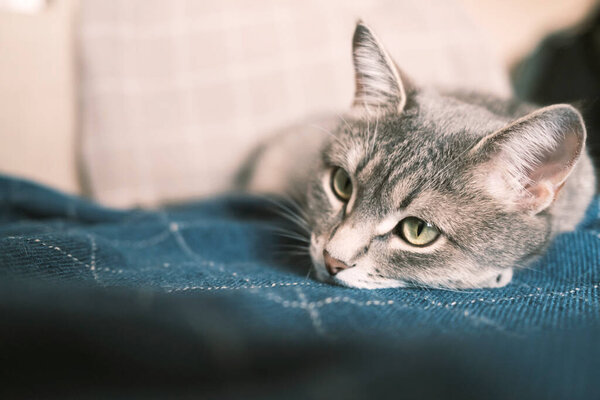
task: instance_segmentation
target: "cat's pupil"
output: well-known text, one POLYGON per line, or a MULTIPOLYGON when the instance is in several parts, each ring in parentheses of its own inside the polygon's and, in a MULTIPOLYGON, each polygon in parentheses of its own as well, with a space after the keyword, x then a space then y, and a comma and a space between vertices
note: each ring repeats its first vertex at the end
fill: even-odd
POLYGON ((407 217, 398 223, 392 232, 410 244, 417 246, 425 246, 433 242, 440 234, 439 230, 429 223, 417 217, 407 217))
POLYGON ((425 227, 425 223, 423 221, 419 221, 417 224, 417 230, 416 228, 417 237, 420 236, 423 231, 424 227, 425 227))

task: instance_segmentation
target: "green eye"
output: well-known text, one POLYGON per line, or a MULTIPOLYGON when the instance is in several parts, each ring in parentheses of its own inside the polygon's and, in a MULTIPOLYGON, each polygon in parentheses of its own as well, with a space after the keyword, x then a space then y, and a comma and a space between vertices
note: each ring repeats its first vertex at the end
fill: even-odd
POLYGON ((352 192, 352 183, 350 178, 346 171, 340 167, 336 167, 332 173, 331 182, 331 186, 334 193, 341 201, 346 202, 351 198, 352 192))
POLYGON ((396 233, 400 235, 405 241, 414 246, 426 246, 434 242, 440 234, 437 228, 431 224, 415 217, 407 217, 401 221, 396 229, 396 233))

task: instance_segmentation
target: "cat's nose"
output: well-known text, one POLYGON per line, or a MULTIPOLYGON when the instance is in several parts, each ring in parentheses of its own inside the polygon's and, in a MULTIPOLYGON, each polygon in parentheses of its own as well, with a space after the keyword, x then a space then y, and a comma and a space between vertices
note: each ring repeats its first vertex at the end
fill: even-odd
POLYGON ((323 253, 325 265, 330 275, 335 275, 345 269, 350 267, 342 261, 338 259, 332 257, 327 250, 324 250, 323 253))

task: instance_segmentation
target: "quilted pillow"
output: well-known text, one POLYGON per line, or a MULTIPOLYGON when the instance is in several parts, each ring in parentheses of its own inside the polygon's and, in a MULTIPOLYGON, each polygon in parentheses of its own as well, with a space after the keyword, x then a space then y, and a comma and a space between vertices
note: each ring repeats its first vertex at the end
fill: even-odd
POLYGON ((356 20, 361 17, 376 31, 404 71, 420 83, 478 88, 497 93, 508 93, 508 80, 504 71, 491 54, 487 43, 456 3, 447 0, 363 1, 271 1, 251 2, 240 0, 207 1, 117 0, 82 0, 80 25, 81 133, 81 158, 87 191, 98 201, 115 206, 150 205, 214 194, 227 190, 242 159, 258 141, 273 130, 318 113, 343 111, 350 104, 354 90, 351 57, 351 36, 356 20))

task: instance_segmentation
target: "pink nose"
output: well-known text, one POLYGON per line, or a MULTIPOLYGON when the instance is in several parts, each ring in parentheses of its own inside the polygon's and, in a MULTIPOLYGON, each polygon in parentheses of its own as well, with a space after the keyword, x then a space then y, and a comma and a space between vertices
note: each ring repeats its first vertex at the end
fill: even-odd
POLYGON ((330 275, 335 275, 345 269, 349 268, 349 266, 340 260, 332 257, 326 249, 323 253, 325 265, 330 275))

